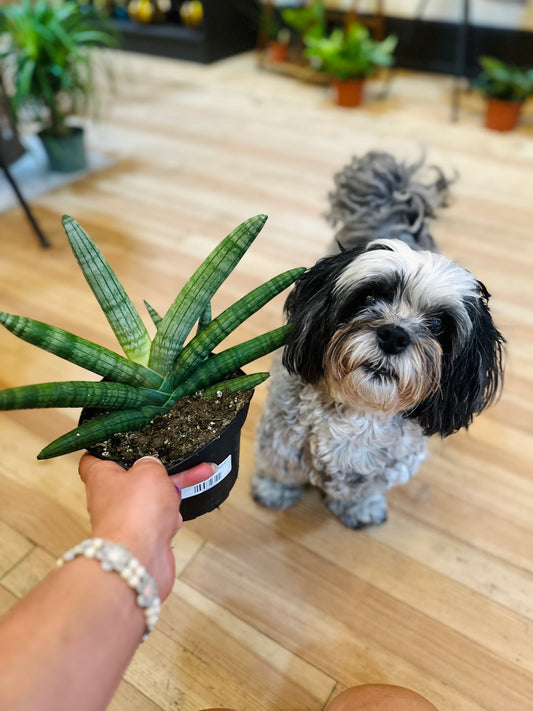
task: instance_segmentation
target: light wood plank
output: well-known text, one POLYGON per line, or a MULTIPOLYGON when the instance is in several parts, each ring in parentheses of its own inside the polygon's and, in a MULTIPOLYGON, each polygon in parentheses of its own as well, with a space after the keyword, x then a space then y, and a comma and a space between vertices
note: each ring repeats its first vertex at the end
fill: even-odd
POLYGON ((39 547, 35 547, 33 551, 28 555, 2 579, 2 585, 19 599, 28 594, 32 588, 44 579, 55 567, 57 558, 51 555, 39 547))

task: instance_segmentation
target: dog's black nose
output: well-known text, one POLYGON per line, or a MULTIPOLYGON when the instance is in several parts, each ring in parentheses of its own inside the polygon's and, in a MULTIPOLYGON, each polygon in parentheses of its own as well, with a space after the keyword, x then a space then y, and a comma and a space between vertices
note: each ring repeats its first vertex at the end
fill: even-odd
POLYGON ((382 325, 377 330, 377 337, 379 345, 384 352, 389 355, 394 355, 403 352, 409 345, 411 341, 409 335, 404 329, 399 326, 393 325, 382 325))

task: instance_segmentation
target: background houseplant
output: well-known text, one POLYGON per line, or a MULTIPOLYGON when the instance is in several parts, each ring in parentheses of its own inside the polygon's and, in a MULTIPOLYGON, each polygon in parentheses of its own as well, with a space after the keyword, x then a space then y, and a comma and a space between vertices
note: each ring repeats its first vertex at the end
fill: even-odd
POLYGON ((293 7, 282 10, 282 16, 284 21, 297 32, 303 42, 306 37, 320 37, 324 36, 326 29, 326 17, 325 6, 323 0, 314 0, 307 6, 293 8, 293 7))
MULTIPOLYGON (((266 282, 243 297, 212 320, 210 300, 247 250, 264 225, 266 217, 260 215, 243 222, 217 246, 190 278, 162 318, 147 304, 158 331, 152 341, 141 318, 108 263, 88 235, 72 218, 64 217, 63 222, 70 244, 86 279, 93 291, 125 353, 125 357, 58 328, 23 317, 0 312, 0 322, 18 337, 102 376, 104 380, 99 382, 81 381, 61 382, 22 386, 0 391, 0 409, 5 410, 42 407, 80 407, 92 409, 76 428, 55 440, 39 453, 38 459, 46 459, 103 443, 108 456, 126 465, 144 454, 158 454, 171 473, 179 472, 184 454, 176 461, 167 433, 170 427, 169 417, 185 398, 201 391, 203 397, 219 398, 224 393, 242 392, 254 387, 268 377, 268 373, 245 375, 238 372, 241 367, 283 345, 288 327, 284 326, 213 355, 213 349, 246 319, 297 279, 304 269, 292 269, 266 282), (139 431, 148 434, 148 449, 143 452, 129 446, 115 457, 112 439, 116 434, 139 431), (150 435, 159 425, 165 429, 164 452, 154 450, 150 435), (196 321, 199 325, 196 334, 185 346, 185 342, 196 321)), ((234 481, 237 474, 235 462, 232 473, 234 481)))
POLYGON ((523 103, 533 94, 533 68, 527 68, 523 69, 506 63, 494 57, 483 56, 479 60, 482 70, 474 83, 487 99, 487 105, 485 119, 485 126, 493 130, 506 131, 513 130, 519 121, 523 103))
POLYGON ((40 135, 53 170, 70 171, 84 169, 86 165, 82 128, 71 124, 72 117, 87 114, 95 99, 94 68, 93 49, 99 46, 116 46, 117 37, 102 26, 102 19, 93 6, 81 6, 73 0, 22 0, 0 9, 0 31, 6 34, 7 44, 0 55, 4 72, 12 78, 11 105, 16 118, 20 123, 23 114, 35 121, 41 129, 40 135))
POLYGON ((345 106, 357 106, 362 102, 364 80, 375 73, 378 67, 387 67, 393 64, 393 55, 398 39, 392 35, 380 42, 371 38, 368 28, 354 22, 345 29, 335 28, 328 36, 320 37, 306 36, 307 55, 326 73, 331 77, 336 96, 336 103, 345 106))
POLYGON ((275 5, 264 4, 261 11, 260 30, 267 53, 269 59, 274 62, 285 62, 289 57, 289 53, 291 38, 291 31, 288 25, 283 18, 283 9, 275 5))

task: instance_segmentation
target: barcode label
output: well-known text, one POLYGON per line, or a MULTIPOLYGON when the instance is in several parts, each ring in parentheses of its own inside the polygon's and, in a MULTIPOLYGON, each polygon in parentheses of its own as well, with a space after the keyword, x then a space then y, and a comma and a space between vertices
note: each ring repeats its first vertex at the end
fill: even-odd
POLYGON ((221 481, 231 472, 232 466, 232 458, 230 454, 220 465, 219 463, 217 472, 208 479, 198 484, 182 489, 182 500, 194 496, 201 494, 217 485, 221 481))

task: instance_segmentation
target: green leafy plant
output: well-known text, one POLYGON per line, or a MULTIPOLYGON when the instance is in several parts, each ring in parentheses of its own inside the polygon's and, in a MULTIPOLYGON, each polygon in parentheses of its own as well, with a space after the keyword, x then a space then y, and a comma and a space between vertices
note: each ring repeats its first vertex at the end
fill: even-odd
POLYGON ((479 59, 479 63, 482 69, 474 83, 484 96, 510 102, 522 102, 533 95, 533 68, 520 68, 506 63, 494 57, 484 56, 479 59))
POLYGON ((253 388, 268 377, 268 372, 232 377, 240 367, 282 346, 288 333, 286 325, 214 354, 213 349, 246 319, 297 279, 305 269, 298 268, 287 271, 262 284, 211 320, 210 300, 262 229, 267 216, 259 215, 244 222, 226 237, 212 252, 189 279, 163 317, 147 305, 158 331, 152 341, 141 318, 109 264, 89 236, 75 220, 65 215, 63 223, 69 242, 84 275, 125 353, 125 357, 59 328, 20 316, 0 312, 0 322, 18 337, 103 377, 101 382, 71 381, 21 386, 0 391, 0 409, 6 410, 42 407, 91 407, 109 410, 60 437, 41 451, 37 459, 46 459, 93 446, 115 434, 135 431, 150 423, 156 416, 168 412, 180 398, 202 391, 208 395, 220 390, 245 390, 253 388), (196 321, 199 325, 196 335, 184 345, 196 321))
POLYGON ((291 38, 291 30, 287 23, 283 20, 283 9, 275 5, 272 6, 263 4, 260 22, 260 29, 264 37, 270 42, 278 42, 282 44, 290 44, 291 38))
POLYGON ((311 37, 319 38, 324 36, 326 29, 326 21, 325 8, 323 0, 313 0, 309 5, 297 8, 288 8, 282 11, 283 20, 299 34, 303 39, 311 37))
POLYGON ((306 36, 307 56, 319 63, 321 69, 329 75, 338 79, 363 78, 370 76, 375 72, 377 67, 384 67, 391 66, 394 60, 393 53, 397 44, 397 38, 392 35, 380 42, 371 38, 367 27, 353 22, 347 29, 336 28, 326 37, 306 36))
POLYGON ((7 75, 12 74, 13 90, 11 104, 14 115, 18 117, 22 109, 28 110, 34 119, 56 136, 67 135, 70 131, 67 121, 72 115, 86 114, 95 95, 94 84, 93 49, 99 46, 117 46, 117 36, 102 26, 103 20, 93 6, 82 7, 74 0, 22 0, 0 9, 0 31, 6 35, 7 43, 0 53, 0 58, 7 75))

